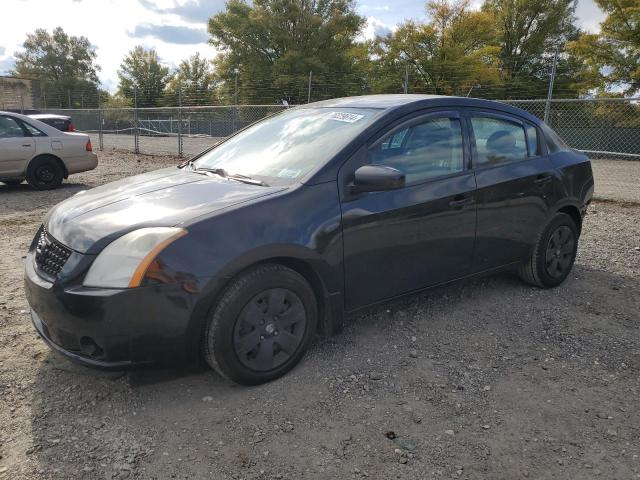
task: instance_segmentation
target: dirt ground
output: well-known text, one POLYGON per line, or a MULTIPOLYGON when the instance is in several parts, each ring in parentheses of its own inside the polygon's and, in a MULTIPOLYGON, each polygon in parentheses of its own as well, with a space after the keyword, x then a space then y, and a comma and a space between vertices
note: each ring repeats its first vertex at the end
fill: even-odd
POLYGON ((323 479, 327 478, 424 479, 456 478, 481 479, 632 479, 640 477, 640 205, 596 201, 586 218, 575 270, 563 286, 549 291, 528 287, 508 273, 411 296, 352 316, 344 334, 316 343, 300 365, 283 378, 263 386, 248 388, 227 384, 214 373, 199 366, 173 370, 146 370, 123 374, 105 374, 74 366, 50 352, 31 327, 22 285, 22 264, 25 252, 47 209, 75 192, 125 176, 176 163, 176 159, 105 152, 96 171, 71 177, 59 191, 35 193, 27 185, 0 188, 0 479, 45 478, 106 478, 323 479))

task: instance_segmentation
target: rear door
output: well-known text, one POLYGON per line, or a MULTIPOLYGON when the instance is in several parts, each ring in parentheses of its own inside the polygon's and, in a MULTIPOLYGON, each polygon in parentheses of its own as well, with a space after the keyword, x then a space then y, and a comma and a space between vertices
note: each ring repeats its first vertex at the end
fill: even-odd
POLYGON ((477 272, 528 259, 539 231, 545 223, 553 200, 553 183, 554 170, 540 142, 541 135, 535 126, 518 117, 484 110, 467 110, 466 115, 471 134, 473 163, 477 184, 477 231, 473 270, 477 272))
POLYGON ((4 176, 8 178, 19 176, 25 171, 27 163, 31 159, 35 152, 35 144, 34 140, 18 120, 12 117, 4 115, 0 115, 0 176, 4 176))
POLYGON ((390 128, 345 164, 340 172, 343 229, 346 305, 349 310, 387 298, 466 275, 471 267, 476 222, 474 173, 470 170, 468 142, 463 141, 466 133, 458 111, 439 111, 417 117, 390 128), (393 167, 405 173, 407 186, 396 190, 351 194, 347 184, 356 168, 364 164, 375 164, 393 167))

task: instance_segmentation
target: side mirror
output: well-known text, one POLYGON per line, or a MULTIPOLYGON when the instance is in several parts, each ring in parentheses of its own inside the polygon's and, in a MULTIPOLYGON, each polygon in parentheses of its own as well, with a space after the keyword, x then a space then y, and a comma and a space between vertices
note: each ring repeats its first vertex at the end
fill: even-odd
POLYGON ((362 192, 381 191, 397 189, 405 186, 405 174, 397 169, 388 166, 376 165, 365 165, 356 170, 353 184, 351 190, 355 193, 362 192))

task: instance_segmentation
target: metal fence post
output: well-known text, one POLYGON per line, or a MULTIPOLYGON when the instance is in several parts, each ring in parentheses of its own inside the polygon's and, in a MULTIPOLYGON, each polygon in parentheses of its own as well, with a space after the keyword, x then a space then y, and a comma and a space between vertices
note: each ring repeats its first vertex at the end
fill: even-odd
POLYGON ((183 156, 183 152, 182 129, 182 101, 181 88, 178 91, 178 156, 181 157, 183 156))
POLYGON ((311 96, 312 82, 312 71, 309 72, 308 86, 308 90, 307 103, 310 103, 311 96))
POLYGON ((98 91, 98 122, 99 144, 99 150, 102 151, 104 150, 103 135, 103 122, 104 124, 103 116, 103 112, 101 102, 100 94, 98 91))
POLYGON ((548 124, 551 102, 556 72, 558 52, 558 48, 556 45, 554 56, 552 68, 549 85, 547 99, 545 104, 544 117, 544 122, 548 124))
POLYGON ((134 148, 134 153, 139 154, 139 142, 138 119, 137 96, 137 88, 135 88, 134 91, 134 148))

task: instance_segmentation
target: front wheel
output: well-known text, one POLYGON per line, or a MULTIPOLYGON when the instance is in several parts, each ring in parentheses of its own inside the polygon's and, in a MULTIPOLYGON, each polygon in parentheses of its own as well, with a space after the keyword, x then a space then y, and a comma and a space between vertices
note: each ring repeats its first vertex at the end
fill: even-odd
POLYGON ((225 378, 244 385, 254 385, 266 382, 282 376, 297 364, 304 354, 316 330, 317 320, 317 302, 312 288, 300 274, 284 266, 276 264, 264 264, 251 269, 242 274, 227 287, 216 305, 205 329, 203 340, 203 350, 205 359, 209 365, 225 378))
POLYGON ((558 213, 552 219, 539 237, 534 250, 530 259, 519 268, 519 276, 528 283, 543 288, 548 288, 557 286, 563 282, 569 274, 574 263, 578 244, 578 229, 574 221, 568 214, 558 213))
POLYGON ((62 183, 64 175, 64 171, 60 163, 55 157, 49 156, 43 156, 33 159, 30 163, 27 170, 27 182, 34 188, 38 190, 47 190, 57 188, 62 183))

